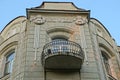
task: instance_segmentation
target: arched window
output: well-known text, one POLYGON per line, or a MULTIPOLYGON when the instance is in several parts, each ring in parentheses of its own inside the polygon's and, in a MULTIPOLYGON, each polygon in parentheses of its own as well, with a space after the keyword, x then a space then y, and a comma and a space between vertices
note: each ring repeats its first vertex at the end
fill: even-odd
POLYGON ((106 54, 105 52, 101 51, 102 55, 102 57, 104 64, 107 74, 111 75, 111 70, 110 65, 109 58, 106 54))
POLYGON ((58 37, 60 36, 52 38, 53 42, 55 40, 63 40, 67 41, 68 39, 64 37, 58 37))
POLYGON ((49 50, 48 52, 51 53, 51 51, 54 53, 59 52, 64 52, 62 51, 67 52, 68 50, 68 39, 65 37, 61 36, 57 36, 57 37, 52 38, 52 50, 49 50))
POLYGON ((107 76, 109 80, 118 80, 114 78, 112 74, 110 62, 110 59, 108 55, 106 55, 106 53, 102 51, 101 54, 102 52, 102 56, 105 69, 107 73, 107 76))
POLYGON ((13 68, 13 64, 14 56, 15 51, 13 51, 9 53, 8 54, 6 57, 5 70, 4 74, 6 75, 7 74, 11 73, 13 68))

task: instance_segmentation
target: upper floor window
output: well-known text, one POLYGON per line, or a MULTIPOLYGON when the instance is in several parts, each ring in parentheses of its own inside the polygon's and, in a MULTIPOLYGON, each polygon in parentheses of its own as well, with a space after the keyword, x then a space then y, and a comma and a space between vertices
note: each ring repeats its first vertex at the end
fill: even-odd
MULTIPOLYGON (((50 50, 54 53, 63 51, 65 51, 63 52, 68 51, 68 39, 64 37, 60 37, 59 36, 52 38, 52 50, 50 50)), ((50 51, 49 50, 49 52, 50 52, 50 51)))
POLYGON ((13 66, 14 54, 16 52, 13 51, 11 52, 10 53, 10 54, 6 56, 5 71, 5 75, 11 73, 12 71, 13 66))
POLYGON ((115 79, 114 70, 115 69, 112 63, 112 58, 111 60, 112 55, 108 55, 110 54, 110 52, 102 50, 101 49, 101 53, 103 64, 104 70, 106 74, 106 78, 108 78, 108 80, 116 80, 118 79, 115 79))
POLYGON ((111 70, 109 60, 108 56, 104 54, 106 53, 102 52, 102 56, 104 64, 107 74, 111 75, 109 74, 111 74, 111 70))
POLYGON ((67 41, 69 39, 62 37, 56 37, 51 39, 54 41, 55 40, 62 40, 67 41))

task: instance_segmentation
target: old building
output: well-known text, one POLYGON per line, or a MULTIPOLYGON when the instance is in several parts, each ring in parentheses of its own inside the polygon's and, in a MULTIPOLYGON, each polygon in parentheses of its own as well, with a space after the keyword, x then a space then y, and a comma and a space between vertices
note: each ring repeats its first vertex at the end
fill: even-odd
POLYGON ((101 22, 94 18, 90 18, 90 10, 86 10, 81 8, 77 8, 73 3, 69 2, 43 2, 42 5, 37 7, 33 8, 26 9, 27 13, 26 11, 27 16, 20 16, 14 19, 10 22, 5 27, 0 34, 0 80, 120 80, 120 60, 119 53, 120 49, 117 46, 114 40, 108 31, 101 22))

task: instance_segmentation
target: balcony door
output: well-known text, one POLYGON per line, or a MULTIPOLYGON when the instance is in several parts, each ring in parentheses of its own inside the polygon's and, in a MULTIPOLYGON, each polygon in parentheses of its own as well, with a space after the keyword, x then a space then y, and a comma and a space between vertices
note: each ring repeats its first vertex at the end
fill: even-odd
POLYGON ((68 39, 67 38, 61 37, 56 37, 52 39, 52 44, 54 45, 52 50, 53 54, 55 52, 67 52, 68 50, 68 41, 67 43, 68 39))
POLYGON ((80 75, 78 70, 78 72, 76 71, 50 71, 52 72, 48 71, 50 72, 46 72, 46 80, 80 80, 80 75))

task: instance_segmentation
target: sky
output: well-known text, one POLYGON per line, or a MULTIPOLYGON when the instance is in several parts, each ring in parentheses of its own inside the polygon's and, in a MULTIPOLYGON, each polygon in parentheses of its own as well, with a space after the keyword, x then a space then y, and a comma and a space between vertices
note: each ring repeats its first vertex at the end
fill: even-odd
POLYGON ((116 42, 120 47, 120 30, 119 32, 120 27, 119 22, 120 24, 120 0, 0 0, 0 33, 3 29, 10 21, 19 16, 26 16, 26 8, 30 8, 35 7, 41 5, 41 4, 43 1, 60 2, 73 2, 77 7, 82 8, 88 10, 90 10, 90 16, 91 18, 95 18, 101 22, 107 29, 110 33, 113 38, 113 40, 114 38, 116 42))

